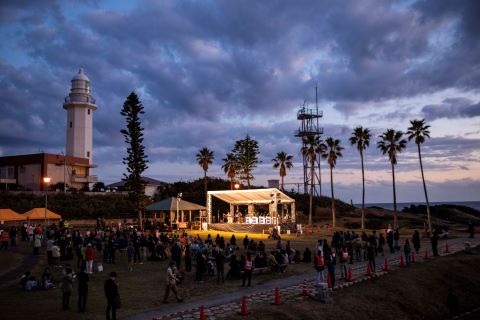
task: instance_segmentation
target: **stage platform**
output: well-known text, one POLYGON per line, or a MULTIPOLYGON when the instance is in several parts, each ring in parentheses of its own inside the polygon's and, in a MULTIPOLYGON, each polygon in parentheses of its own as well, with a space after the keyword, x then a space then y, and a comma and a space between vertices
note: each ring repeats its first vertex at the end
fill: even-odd
POLYGON ((208 227, 209 230, 222 231, 228 232, 243 233, 257 233, 261 234, 265 232, 268 232, 269 228, 272 228, 276 225, 270 224, 253 224, 231 223, 216 223, 214 224, 209 224, 208 227))

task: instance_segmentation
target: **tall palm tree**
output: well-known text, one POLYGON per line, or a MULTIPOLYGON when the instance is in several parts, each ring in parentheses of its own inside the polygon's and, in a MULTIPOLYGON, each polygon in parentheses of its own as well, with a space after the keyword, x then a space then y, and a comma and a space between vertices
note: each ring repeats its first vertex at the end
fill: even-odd
POLYGON ((197 163, 201 166, 204 172, 204 181, 205 199, 207 199, 207 172, 210 164, 212 164, 214 159, 214 151, 209 150, 207 147, 202 147, 204 148, 200 149, 196 156, 197 163))
POLYGON ((362 180, 362 197, 361 220, 361 228, 364 229, 365 227, 365 214, 364 210, 365 198, 365 187, 364 164, 364 159, 363 152, 368 146, 369 148, 369 143, 371 138, 370 129, 359 126, 353 130, 352 135, 349 140, 351 145, 356 145, 358 152, 359 150, 361 160, 362 180))
POLYGON ((326 147, 322 155, 322 158, 326 159, 328 163, 330 168, 331 190, 332 214, 332 225, 335 229, 336 225, 335 201, 334 197, 333 178, 333 168, 335 167, 337 159, 343 156, 342 151, 344 148, 340 146, 340 140, 330 137, 325 140, 326 147))
POLYGON ((279 173, 279 174, 281 178, 281 186, 282 192, 284 189, 284 178, 286 175, 286 169, 289 169, 293 167, 293 163, 292 162, 293 156, 288 154, 283 151, 282 151, 278 153, 277 153, 276 157, 271 161, 275 163, 273 164, 273 168, 280 168, 279 173))
POLYGON ((322 188, 321 183, 322 185, 321 174, 321 162, 320 160, 322 155, 325 151, 327 147, 323 141, 320 141, 315 150, 315 151, 318 155, 319 160, 318 163, 318 170, 319 170, 318 174, 319 194, 321 197, 322 193, 322 188))
POLYGON ((222 168, 229 178, 230 180, 231 190, 235 189, 234 188, 234 180, 236 176, 238 166, 238 162, 234 154, 232 153, 227 153, 226 158, 222 159, 223 163, 222 168))
POLYGON ((314 166, 316 158, 316 154, 315 150, 320 143, 320 140, 318 136, 307 136, 302 138, 303 146, 301 150, 302 155, 308 158, 310 165, 310 177, 311 177, 309 205, 309 213, 308 224, 312 226, 313 197, 313 191, 315 183, 314 182, 315 178, 314 173, 314 166))
POLYGON ((426 138, 430 138, 430 134, 429 130, 430 126, 425 123, 425 119, 419 120, 410 120, 411 125, 408 129, 407 133, 409 141, 415 138, 415 142, 417 145, 419 159, 422 178, 425 197, 426 199, 428 224, 429 232, 433 231, 432 230, 430 211, 429 203, 426 185, 424 175, 420 145, 425 142, 426 138))
POLYGON ((401 153, 406 147, 407 140, 403 139, 403 132, 392 129, 386 129, 388 130, 378 137, 381 139, 377 142, 377 146, 381 151, 383 155, 387 154, 391 164, 392 171, 393 191, 394 213, 394 227, 398 226, 397 225, 397 211, 396 200, 395 177, 395 173, 394 168, 397 163, 397 153, 401 153))

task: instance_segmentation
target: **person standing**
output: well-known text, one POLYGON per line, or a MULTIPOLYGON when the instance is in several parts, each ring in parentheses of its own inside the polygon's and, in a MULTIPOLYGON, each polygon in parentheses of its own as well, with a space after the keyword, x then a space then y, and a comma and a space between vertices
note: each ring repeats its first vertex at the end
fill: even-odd
POLYGON ((104 290, 107 301, 106 316, 106 320, 116 320, 116 312, 118 300, 119 298, 118 285, 116 281, 117 276, 117 272, 111 272, 109 279, 106 280, 104 284, 104 290))
POLYGON ((203 254, 204 253, 199 252, 198 254, 197 252, 196 267, 196 277, 195 281, 200 282, 198 283, 203 283, 203 273, 205 272, 206 260, 203 254))
POLYGON ((327 266, 328 271, 328 275, 330 278, 332 289, 335 288, 335 274, 336 258, 334 253, 332 253, 330 248, 327 248, 324 252, 324 260, 327 266))
POLYGON ((178 295, 177 286, 177 281, 179 281, 176 274, 177 273, 176 268, 176 262, 172 261, 171 261, 168 268, 167 267, 166 278, 166 289, 163 301, 161 302, 166 303, 168 303, 168 298, 171 290, 173 292, 177 300, 177 302, 181 302, 184 300, 178 295))
POLYGON ((325 266, 324 257, 322 254, 323 248, 322 251, 318 251, 317 254, 314 259, 314 265, 317 272, 317 286, 321 286, 322 283, 324 283, 324 272, 325 266))
POLYGON ((345 246, 342 246, 342 248, 339 253, 340 257, 340 265, 341 279, 346 279, 347 277, 347 273, 346 264, 348 260, 348 252, 345 246))
POLYGON ((17 227, 16 226, 12 226, 9 231, 10 241, 11 239, 11 245, 12 247, 16 246, 17 231, 17 227))
POLYGON ((438 234, 437 230, 435 230, 431 238, 431 243, 433 254, 434 256, 438 256, 438 234))
POLYGON ((221 282, 224 283, 224 267, 226 258, 225 257, 223 250, 218 250, 217 254, 215 255, 215 259, 217 274, 217 284, 219 284, 221 278, 221 282))
POLYGON ((366 250, 367 254, 367 259, 371 269, 371 271, 375 273, 376 271, 375 254, 375 250, 373 245, 369 242, 366 250))
POLYGON ((474 238, 474 234, 475 228, 471 220, 469 223, 468 230, 469 236, 470 238, 474 238))
POLYGON ((82 267, 81 272, 77 275, 78 283, 78 312, 85 312, 88 292, 88 285, 89 277, 86 271, 86 268, 82 267))
POLYGON ((249 242, 248 235, 245 235, 245 239, 244 237, 243 242, 244 250, 248 250, 247 249, 249 242))
POLYGON ((419 230, 415 230, 413 235, 412 238, 412 243, 416 253, 418 254, 421 246, 420 239, 420 233, 417 231, 419 230))
POLYGON ((0 249, 0 250, 2 249, 7 250, 8 248, 8 244, 9 236, 7 231, 1 231, 0 239, 2 243, 0 249))
POLYGON ((69 309, 69 303, 71 294, 73 287, 73 273, 71 269, 65 269, 66 273, 62 278, 61 286, 62 294, 62 309, 65 310, 69 309))
POLYGON ((53 249, 54 241, 52 237, 49 237, 46 244, 47 258, 48 263, 49 265, 53 265, 53 249))
POLYGON ((129 271, 133 271, 134 259, 135 250, 131 241, 130 241, 126 249, 128 265, 128 269, 129 271))
POLYGON ((242 287, 245 287, 245 283, 247 278, 248 278, 248 282, 247 287, 250 287, 251 285, 251 278, 253 270, 253 260, 252 260, 250 252, 247 252, 244 268, 243 281, 242 287))
POLYGON ((86 271, 88 274, 92 274, 93 272, 93 266, 94 254, 94 250, 91 244, 89 242, 85 250, 86 267, 86 271))

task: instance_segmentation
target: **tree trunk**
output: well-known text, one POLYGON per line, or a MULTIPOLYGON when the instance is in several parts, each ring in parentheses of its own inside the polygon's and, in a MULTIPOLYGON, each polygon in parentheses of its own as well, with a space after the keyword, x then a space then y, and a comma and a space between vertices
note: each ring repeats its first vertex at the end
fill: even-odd
POLYGON ((361 219, 361 228, 362 230, 365 229, 365 186, 364 167, 364 163, 363 152, 364 151, 360 150, 361 161, 362 177, 362 200, 361 219))
POLYGON ((235 189, 234 188, 234 183, 233 178, 230 178, 231 190, 235 189))
POLYGON ((281 190, 284 191, 284 176, 281 176, 281 190))
POLYGON ((312 226, 313 224, 312 217, 313 219, 313 197, 314 179, 314 163, 315 162, 311 161, 311 167, 310 171, 311 179, 310 191, 309 206, 309 225, 312 226))
POLYGON ((142 211, 140 208, 139 204, 138 203, 137 212, 138 217, 139 229, 142 230, 143 230, 142 211))
POLYGON ((207 205, 207 172, 208 171, 204 170, 204 184, 205 198, 205 202, 207 205))
POLYGON ((321 176, 321 156, 319 155, 318 167, 319 175, 319 196, 322 196, 322 190, 321 181, 322 183, 321 176))
POLYGON ((427 210, 428 227, 429 229, 428 230, 431 235, 432 232, 432 228, 431 221, 430 208, 429 203, 427 190, 425 181, 423 168, 422 159, 421 155, 420 144, 417 144, 418 149, 419 159, 421 171, 423 185, 426 202, 427 210))
POLYGON ((395 180, 395 176, 394 165, 395 164, 391 163, 392 168, 392 172, 393 190, 393 195, 394 213, 394 223, 393 228, 396 228, 397 224, 397 212, 396 197, 395 180))
POLYGON ((336 226, 336 220, 335 203, 334 195, 333 180, 333 168, 334 167, 330 166, 330 170, 331 186, 331 190, 332 214, 332 225, 334 229, 336 226))

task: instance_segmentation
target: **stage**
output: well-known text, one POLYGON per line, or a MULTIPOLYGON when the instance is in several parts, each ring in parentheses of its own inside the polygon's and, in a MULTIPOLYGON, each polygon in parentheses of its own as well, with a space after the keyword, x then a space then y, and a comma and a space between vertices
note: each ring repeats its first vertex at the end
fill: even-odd
POLYGON ((219 231, 231 232, 238 233, 257 233, 261 234, 265 232, 264 231, 268 232, 268 230, 276 226, 272 224, 254 224, 232 223, 216 223, 214 224, 208 224, 208 230, 219 231))

